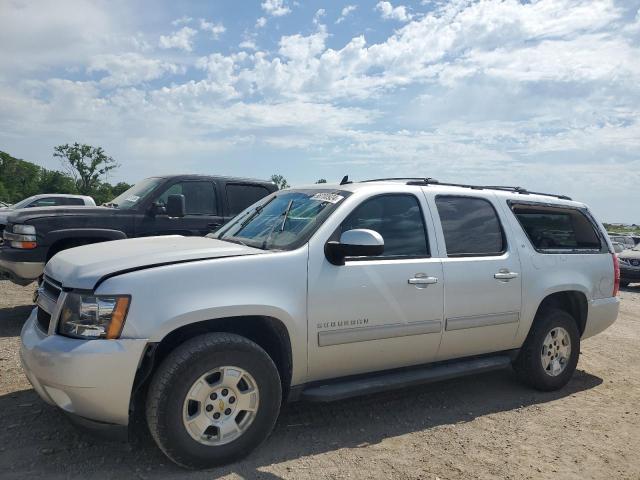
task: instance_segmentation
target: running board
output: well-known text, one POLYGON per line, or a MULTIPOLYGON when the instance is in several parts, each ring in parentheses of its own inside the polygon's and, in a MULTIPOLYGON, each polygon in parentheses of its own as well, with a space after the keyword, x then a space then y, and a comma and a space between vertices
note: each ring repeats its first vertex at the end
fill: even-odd
POLYGON ((511 365, 512 359, 509 355, 502 355, 461 360, 419 368, 382 373, 368 376, 364 378, 350 378, 330 383, 310 386, 303 390, 300 397, 301 400, 320 402, 330 402, 352 397, 376 393, 389 390, 441 381, 463 376, 482 373, 504 368, 511 365))

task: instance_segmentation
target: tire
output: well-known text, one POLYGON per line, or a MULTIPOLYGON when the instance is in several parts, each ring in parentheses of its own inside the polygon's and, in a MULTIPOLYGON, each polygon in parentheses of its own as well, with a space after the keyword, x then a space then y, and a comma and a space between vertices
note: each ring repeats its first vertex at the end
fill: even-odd
POLYGON ((630 282, 628 281, 620 281, 620 287, 625 288, 629 286, 630 284, 630 282))
POLYGON ((174 462, 182 467, 194 469, 207 468, 231 463, 247 455, 266 439, 273 429, 279 414, 282 394, 279 373, 273 361, 263 349, 253 342, 239 335, 226 333, 210 333, 193 338, 180 345, 164 360, 154 375, 149 388, 146 404, 146 417, 150 432, 161 450, 174 462), (207 427, 204 435, 199 436, 200 426, 215 422, 212 416, 217 414, 225 422, 234 422, 239 432, 244 421, 243 431, 228 441, 223 438, 222 429, 207 427), (252 396, 254 412, 240 411, 241 403, 246 406, 245 396, 239 389, 245 385, 252 396), (233 380, 238 388, 236 404, 231 404, 234 386, 222 391, 224 378, 233 380), (203 421, 194 426, 189 423, 190 415, 203 421), (196 395, 201 399, 201 389, 205 399, 199 402, 186 399, 196 395), (227 409, 237 407, 237 411, 225 416, 227 409), (218 408, 219 400, 225 400, 227 404, 218 408))
POLYGON ((513 365, 514 369, 522 381, 535 388, 542 391, 550 391, 557 390, 566 385, 572 376, 577 365, 580 349, 580 336, 575 319, 564 310, 553 308, 548 308, 537 313, 528 336, 513 365), (556 331, 556 337, 567 335, 570 342, 570 349, 567 355, 561 341, 559 346, 554 344, 552 332, 556 331), (557 355, 556 360, 544 367, 543 355, 553 358, 557 355), (554 371, 562 359, 566 354, 566 361, 560 365, 561 371, 554 371), (550 344, 545 347, 546 339, 551 339, 550 344))

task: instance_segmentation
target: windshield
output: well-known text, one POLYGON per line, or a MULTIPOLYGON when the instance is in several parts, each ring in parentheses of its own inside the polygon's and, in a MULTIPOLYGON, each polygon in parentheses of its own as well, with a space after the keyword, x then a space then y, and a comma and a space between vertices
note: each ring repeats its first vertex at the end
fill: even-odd
POLYGON ((345 191, 326 189, 286 190, 277 192, 242 212, 229 222, 220 232, 216 233, 213 237, 250 246, 267 250, 292 250, 304 244, 325 220, 350 193, 345 191))
POLYGON ((18 209, 23 208, 30 203, 37 197, 35 196, 31 196, 11 206, 10 208, 14 209, 18 209))
POLYGON ((150 192, 155 189, 157 185, 164 180, 161 178, 148 178, 139 182, 109 202, 102 205, 122 209, 130 209, 134 207, 150 192))

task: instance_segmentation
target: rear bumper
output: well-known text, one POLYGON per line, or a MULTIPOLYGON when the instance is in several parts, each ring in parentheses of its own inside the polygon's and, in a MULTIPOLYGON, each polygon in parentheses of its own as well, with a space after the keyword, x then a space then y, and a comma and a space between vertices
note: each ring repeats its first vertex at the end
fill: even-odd
POLYGON ((610 297, 606 298, 593 300, 588 307, 588 314, 585 329, 581 339, 585 339, 595 335, 603 331, 614 323, 618 315, 620 301, 619 301, 618 297, 610 297))
POLYGON ((65 413, 72 414, 77 423, 106 427, 110 424, 125 426, 129 423, 130 399, 135 375, 147 343, 146 339, 92 340, 80 340, 57 335, 48 335, 39 328, 36 319, 36 309, 34 309, 22 330, 20 356, 25 374, 41 398, 48 403, 62 409, 65 413))

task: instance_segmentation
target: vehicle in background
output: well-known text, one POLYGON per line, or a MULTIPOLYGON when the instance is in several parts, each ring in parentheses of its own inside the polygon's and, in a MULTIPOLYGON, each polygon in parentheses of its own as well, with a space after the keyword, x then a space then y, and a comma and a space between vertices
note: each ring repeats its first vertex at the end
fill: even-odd
POLYGON ((636 243, 632 237, 628 235, 616 234, 608 234, 612 242, 620 243, 620 244, 624 245, 625 249, 632 249, 636 247, 636 243))
POLYGON ((0 246, 2 243, 2 234, 7 223, 8 216, 15 211, 21 209, 42 207, 63 206, 97 206, 92 197, 83 195, 63 194, 39 194, 31 196, 12 205, 4 204, 0 210, 0 246))
POLYGON ((0 209, 6 208, 11 206, 11 204, 4 202, 0 201, 0 209))
POLYGON ((621 278, 620 283, 621 287, 626 287, 633 283, 640 283, 640 246, 636 246, 631 249, 626 249, 618 254, 621 278))
POLYGON ((72 420, 98 430, 125 433, 134 419, 143 417, 160 449, 177 464, 191 468, 206 468, 231 462, 248 454, 270 435, 284 400, 332 401, 513 366, 521 381, 546 392, 564 387, 575 371, 582 341, 607 329, 618 317, 619 264, 606 233, 585 205, 563 196, 537 194, 520 188, 453 185, 426 179, 398 179, 351 183, 345 179, 340 185, 319 185, 279 191, 252 205, 209 238, 165 237, 141 238, 84 246, 59 253, 47 264, 35 307, 21 332, 21 358, 26 375, 42 399, 66 412, 72 420))
POLYGON ((5 272, 14 283, 25 285, 39 278, 47 261, 60 251, 85 244, 136 237, 166 235, 203 236, 214 231, 239 212, 278 189, 275 184, 268 181, 216 176, 186 175, 173 175, 147 178, 101 207, 80 207, 69 205, 55 207, 8 210, 9 214, 3 234, 3 243, 0 247, 0 271, 5 272))

